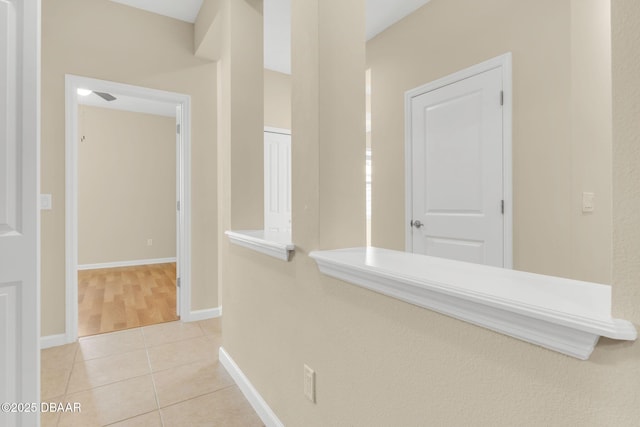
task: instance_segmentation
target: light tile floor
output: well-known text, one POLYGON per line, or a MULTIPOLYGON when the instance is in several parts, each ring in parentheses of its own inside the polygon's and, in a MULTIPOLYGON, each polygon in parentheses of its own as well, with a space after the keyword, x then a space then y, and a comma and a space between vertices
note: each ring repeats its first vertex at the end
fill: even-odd
POLYGON ((117 332, 81 338, 78 343, 42 350, 41 397, 43 402, 66 403, 81 403, 81 412, 42 413, 42 426, 128 426, 170 427, 179 426, 264 426, 217 358, 221 339, 220 318, 191 323, 172 322, 117 332))

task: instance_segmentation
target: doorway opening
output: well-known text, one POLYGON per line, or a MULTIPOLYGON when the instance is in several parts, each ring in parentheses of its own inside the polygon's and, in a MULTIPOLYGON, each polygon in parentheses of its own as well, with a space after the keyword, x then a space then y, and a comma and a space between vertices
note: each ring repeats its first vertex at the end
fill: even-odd
POLYGON ((190 146, 190 96, 83 77, 66 75, 66 323, 67 341, 72 342, 83 336, 174 320, 188 320, 190 309, 190 182, 189 178, 190 146), (80 161, 109 163, 105 153, 100 151, 100 144, 105 151, 113 144, 111 174, 102 168, 102 175, 80 175, 80 161), (146 160, 139 158, 144 139, 160 144, 158 135, 134 136, 143 121, 154 128, 161 128, 169 134, 162 137, 164 148, 159 145, 146 147, 146 160), (155 216, 150 210, 134 224, 128 224, 119 213, 149 207, 144 204, 163 206, 155 216), (103 198, 112 200, 111 213, 98 212, 95 218, 87 214, 103 198), (91 220, 110 229, 115 238, 92 228, 91 220), (137 178, 147 183, 136 194, 129 189, 137 178), (108 190, 108 180, 119 181, 119 188, 108 190), (108 120, 125 120, 130 126, 115 125, 108 120), (153 171, 154 160, 164 165, 164 170, 153 171), (84 177, 92 176, 93 184, 79 181, 84 177), (160 180, 168 185, 158 189, 160 180), (152 227, 145 222, 159 222, 152 227))

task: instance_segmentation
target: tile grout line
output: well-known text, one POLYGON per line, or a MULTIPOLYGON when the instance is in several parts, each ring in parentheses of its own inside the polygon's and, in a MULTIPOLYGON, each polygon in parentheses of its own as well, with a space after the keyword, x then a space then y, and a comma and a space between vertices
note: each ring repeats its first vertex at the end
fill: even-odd
POLYGON ((104 426, 105 427, 113 426, 114 425, 142 416, 155 412, 157 410, 153 410, 153 411, 146 412, 141 414, 135 415, 121 420, 115 421, 104 426))
MULTIPOLYGON (((161 421, 163 427, 165 426, 165 423, 162 408, 160 404, 155 382, 155 377, 153 373, 164 372, 195 363, 200 363, 205 359, 190 362, 188 363, 179 365, 154 372, 149 358, 149 363, 152 373, 151 373, 154 390, 156 394, 156 400, 161 421)), ((234 386, 236 384, 231 384, 229 385, 213 391, 204 393, 167 405, 163 408, 167 408, 193 400, 234 386)), ((183 339, 149 347, 145 345, 148 357, 149 356, 148 349, 156 347, 166 344, 183 341, 189 339, 193 339, 205 337, 213 334, 208 334, 203 328, 201 322, 196 322, 202 334, 202 335, 196 337, 183 339)))
POLYGON ((164 407, 165 409, 168 408, 178 405, 180 405, 193 400, 198 399, 205 396, 212 395, 214 394, 233 387, 237 387, 236 384, 231 384, 229 385, 213 391, 206 392, 202 394, 195 396, 176 402, 170 404, 164 407))
POLYGON ((87 388, 73 391, 74 392, 69 392, 70 378, 73 372, 74 365, 69 375, 69 377, 65 391, 65 395, 71 394, 75 394, 85 392, 94 389, 114 384, 131 379, 138 378, 151 374, 151 370, 148 355, 145 348, 141 348, 128 351, 110 354, 105 356, 99 357, 93 359, 77 361, 73 365, 82 363, 86 364, 103 359, 120 356, 131 353, 139 352, 144 350, 147 357, 147 361, 149 366, 149 371, 143 374, 135 375, 125 378, 121 378, 117 380, 107 382, 87 388))
POLYGON ((93 390, 98 389, 117 384, 127 381, 141 378, 147 376, 151 376, 151 372, 126 378, 121 379, 107 383, 98 385, 90 388, 74 391, 65 395, 66 398, 69 395, 73 395, 81 393, 85 393, 93 390))
MULTIPOLYGON (((139 414, 120 420, 115 421, 107 425, 112 425, 131 419, 151 413, 157 411, 160 416, 162 422, 162 416, 159 410, 159 403, 156 389, 147 348, 145 342, 145 348, 144 348, 147 359, 147 364, 150 372, 144 374, 122 379, 87 389, 74 392, 71 394, 83 393, 108 386, 135 379, 144 377, 148 375, 151 379, 157 408, 151 411, 139 414)), ((110 357, 142 350, 143 349, 137 349, 135 350, 115 353, 104 357, 110 357)), ((101 358, 89 359, 92 360, 96 360, 101 358)), ((142 330, 142 327, 138 328, 142 330)), ((144 332, 143 337, 144 339, 144 332)))
MULTIPOLYGON (((202 332, 202 335, 199 335, 191 337, 181 338, 174 340, 169 341, 160 343, 158 344, 148 345, 148 348, 153 348, 165 345, 176 343, 193 339, 205 337, 209 336, 202 331, 200 328, 200 332, 202 332)), ((145 345, 147 345, 146 343, 145 341, 145 345)))
POLYGON ((147 360, 151 378, 157 409, 160 419, 162 427, 165 425, 162 412, 160 406, 159 398, 156 385, 153 369, 150 358, 149 353, 149 347, 147 343, 143 328, 140 328, 142 333, 145 346, 145 351, 147 356, 147 360))
POLYGON ((234 383, 227 385, 215 390, 205 392, 201 394, 187 398, 174 402, 171 403, 165 406, 160 408, 160 413, 164 409, 190 401, 196 399, 222 391, 233 387, 237 387, 238 386, 234 383))
POLYGON ((68 394, 68 390, 72 373, 78 356, 78 352, 80 351, 80 345, 79 340, 74 343, 76 347, 76 350, 73 357, 73 360, 70 367, 68 374, 66 377, 66 382, 62 399, 66 400, 68 394))

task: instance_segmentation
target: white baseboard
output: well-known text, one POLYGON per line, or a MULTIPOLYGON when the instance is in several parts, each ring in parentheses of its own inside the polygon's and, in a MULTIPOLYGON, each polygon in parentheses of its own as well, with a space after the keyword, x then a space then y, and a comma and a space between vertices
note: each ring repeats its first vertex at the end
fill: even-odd
POLYGON ((181 316, 181 320, 185 322, 191 322, 210 319, 214 318, 221 317, 222 313, 222 307, 217 307, 217 308, 198 310, 191 311, 186 317, 181 316))
POLYGON ((172 257, 170 258, 163 258, 140 260, 122 261, 103 263, 90 264, 86 264, 78 265, 77 268, 79 270, 87 270, 108 268, 125 267, 132 266, 147 265, 176 262, 176 257, 172 257))
POLYGON ((219 360, 231 376, 262 421, 268 427, 284 427, 284 425, 278 418, 258 392, 223 347, 219 348, 219 360))
POLYGON ((45 349, 64 345, 69 343, 68 338, 66 334, 59 334, 57 335, 52 335, 40 337, 40 348, 45 349))

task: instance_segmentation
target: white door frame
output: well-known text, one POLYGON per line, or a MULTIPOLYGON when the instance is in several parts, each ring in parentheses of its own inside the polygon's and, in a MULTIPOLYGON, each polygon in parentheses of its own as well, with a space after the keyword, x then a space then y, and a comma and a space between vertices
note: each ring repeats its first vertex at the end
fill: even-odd
POLYGON ((487 71, 498 68, 502 70, 503 92, 503 189, 504 211, 504 239, 503 248, 504 268, 513 268, 513 211, 512 188, 512 56, 509 52, 413 89, 405 92, 405 250, 411 253, 413 245, 413 235, 410 223, 412 216, 413 199, 412 172, 412 127, 411 100, 415 97, 487 71))
POLYGON ((176 254, 180 269, 180 287, 178 291, 179 310, 182 321, 189 321, 191 312, 191 252, 191 181, 190 177, 191 163, 191 147, 190 132, 191 128, 190 99, 189 95, 170 92, 67 74, 65 78, 65 87, 66 177, 66 224, 66 338, 67 342, 75 342, 78 338, 78 282, 77 278, 78 262, 78 114, 77 89, 82 88, 158 101, 174 103, 180 106, 182 111, 181 142, 178 149, 180 155, 177 160, 178 199, 180 202, 178 239, 176 254))

